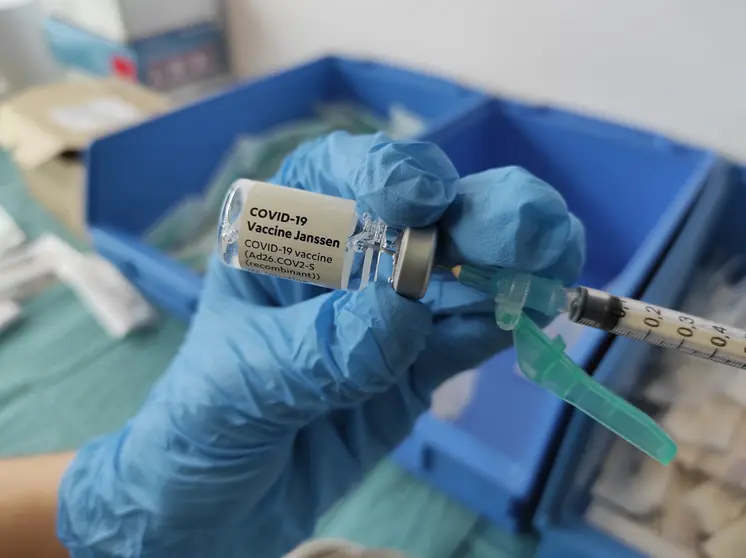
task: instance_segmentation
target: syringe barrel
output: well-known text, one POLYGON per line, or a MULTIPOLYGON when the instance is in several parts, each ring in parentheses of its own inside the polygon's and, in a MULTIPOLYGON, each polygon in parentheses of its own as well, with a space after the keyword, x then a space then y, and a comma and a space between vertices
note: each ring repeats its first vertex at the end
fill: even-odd
POLYGON ((584 287, 570 288, 570 303, 568 309, 568 316, 571 321, 587 326, 608 331, 612 330, 618 325, 620 318, 624 316, 623 302, 618 298, 606 292, 584 287))

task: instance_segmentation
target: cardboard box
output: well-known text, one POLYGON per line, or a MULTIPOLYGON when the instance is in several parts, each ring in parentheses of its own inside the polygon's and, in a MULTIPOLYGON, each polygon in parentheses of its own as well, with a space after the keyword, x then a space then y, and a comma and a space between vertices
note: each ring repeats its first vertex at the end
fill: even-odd
POLYGON ((0 145, 10 152, 32 196, 45 208, 78 235, 85 236, 85 170, 83 156, 88 144, 98 137, 144 120, 169 108, 166 98, 139 85, 114 78, 101 80, 84 80, 64 82, 30 89, 11 99, 0 108, 0 145))
POLYGON ((49 15, 95 35, 103 39, 119 43, 125 43, 208 22, 217 23, 220 18, 220 6, 218 0, 43 0, 43 6, 49 15))

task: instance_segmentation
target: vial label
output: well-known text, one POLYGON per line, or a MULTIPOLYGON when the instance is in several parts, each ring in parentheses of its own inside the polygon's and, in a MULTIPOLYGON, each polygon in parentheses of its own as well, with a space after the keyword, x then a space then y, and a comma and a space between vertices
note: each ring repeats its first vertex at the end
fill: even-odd
POLYGON ((345 288, 345 260, 348 238, 353 232, 358 221, 354 201, 255 181, 248 181, 239 231, 239 244, 238 257, 241 268, 247 270, 322 286, 333 289, 345 288))

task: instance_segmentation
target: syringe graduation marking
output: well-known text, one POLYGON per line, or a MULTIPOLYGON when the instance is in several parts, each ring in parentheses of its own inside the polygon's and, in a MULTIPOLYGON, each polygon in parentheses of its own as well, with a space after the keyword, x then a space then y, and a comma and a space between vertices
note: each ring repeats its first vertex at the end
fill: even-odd
POLYGON ((703 319, 631 299, 616 297, 605 292, 581 287, 578 291, 576 302, 570 312, 570 319, 578 323, 606 330, 616 335, 620 335, 715 362, 739 368, 746 369, 746 332, 729 326, 725 326, 703 319))

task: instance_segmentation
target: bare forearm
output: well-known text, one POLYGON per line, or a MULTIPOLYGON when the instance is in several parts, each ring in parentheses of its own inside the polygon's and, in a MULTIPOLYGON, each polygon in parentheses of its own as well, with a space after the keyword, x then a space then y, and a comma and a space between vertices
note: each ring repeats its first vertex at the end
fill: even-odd
POLYGON ((24 557, 45 558, 63 558, 69 556, 56 537, 56 524, 58 489, 63 474, 73 457, 72 453, 58 454, 0 460, 0 542, 0 558, 20 558, 24 557))

